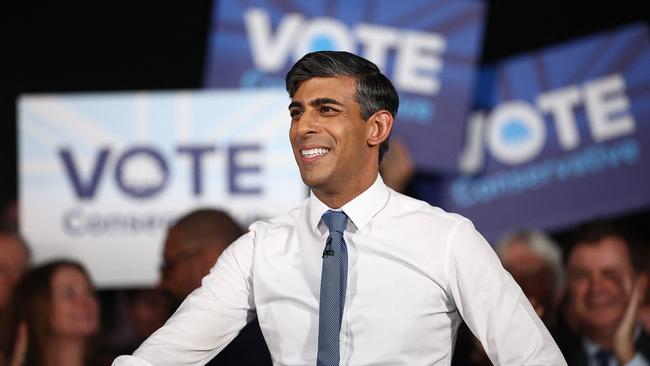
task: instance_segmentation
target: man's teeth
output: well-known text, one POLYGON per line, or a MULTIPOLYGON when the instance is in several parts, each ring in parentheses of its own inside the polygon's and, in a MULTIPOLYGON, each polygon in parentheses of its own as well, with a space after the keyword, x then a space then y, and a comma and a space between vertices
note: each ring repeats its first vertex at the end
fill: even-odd
POLYGON ((313 148, 315 149, 301 150, 301 155, 302 153, 303 157, 312 158, 318 156, 327 154, 329 151, 329 149, 323 148, 313 148))

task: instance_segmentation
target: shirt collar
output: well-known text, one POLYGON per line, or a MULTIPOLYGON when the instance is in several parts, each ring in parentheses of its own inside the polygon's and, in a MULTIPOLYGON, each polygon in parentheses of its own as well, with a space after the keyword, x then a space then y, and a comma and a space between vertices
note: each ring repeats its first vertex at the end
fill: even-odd
MULTIPOLYGON (((582 337, 582 343, 583 347, 589 358, 589 359, 593 359, 598 351, 602 349, 601 348, 587 337, 585 336, 586 337, 582 337)), ((635 327, 634 333, 634 337, 635 341, 637 340, 640 335, 642 330, 640 325, 638 323, 635 327)))
POLYGON ((583 337, 582 340, 583 346, 587 354, 589 359, 591 359, 596 356, 595 355, 600 349, 600 347, 594 343, 590 341, 587 337, 583 337))
MULTIPOLYGON (((361 230, 387 203, 389 196, 389 190, 380 175, 377 175, 377 179, 370 187, 339 209, 344 211, 357 230, 361 230)), ((312 191, 310 194, 308 205, 308 220, 310 227, 313 231, 318 232, 318 227, 322 216, 326 211, 331 209, 327 205, 320 201, 312 191)))

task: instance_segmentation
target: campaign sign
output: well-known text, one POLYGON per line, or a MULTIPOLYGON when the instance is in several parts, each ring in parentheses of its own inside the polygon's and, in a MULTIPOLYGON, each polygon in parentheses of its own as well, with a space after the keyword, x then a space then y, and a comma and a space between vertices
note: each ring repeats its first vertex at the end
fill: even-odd
POLYGON ((428 199, 449 210, 459 212, 471 218, 488 237, 495 238, 508 229, 526 227, 553 229, 570 226, 583 221, 650 206, 650 47, 647 28, 643 25, 633 25, 616 31, 565 44, 504 62, 494 67, 492 76, 485 79, 494 81, 490 97, 483 96, 482 103, 492 100, 492 109, 478 111, 469 119, 467 143, 461 163, 463 169, 476 173, 450 177, 437 190, 425 185, 420 192, 428 199))
POLYGON ((22 96, 19 101, 19 192, 21 231, 29 243, 36 263, 58 257, 76 257, 86 265, 99 286, 107 287, 155 284, 157 279, 164 233, 170 222, 190 210, 200 207, 213 207, 227 210, 244 226, 256 219, 273 216, 288 211, 306 197, 307 191, 299 176, 288 138, 290 118, 287 109, 289 101, 284 91, 268 91, 231 91, 32 95, 22 96))
POLYGON ((240 0, 221 0, 214 6, 213 27, 209 40, 205 85, 209 87, 284 87, 284 78, 290 67, 306 53, 319 50, 342 50, 355 53, 376 63, 393 82, 400 95, 400 106, 394 132, 406 142, 413 154, 416 165, 423 170, 456 170, 457 157, 462 148, 465 120, 469 108, 473 73, 480 49, 484 6, 481 2, 446 0, 427 0, 400 2, 389 0, 370 1, 282 0, 248 1, 240 0))

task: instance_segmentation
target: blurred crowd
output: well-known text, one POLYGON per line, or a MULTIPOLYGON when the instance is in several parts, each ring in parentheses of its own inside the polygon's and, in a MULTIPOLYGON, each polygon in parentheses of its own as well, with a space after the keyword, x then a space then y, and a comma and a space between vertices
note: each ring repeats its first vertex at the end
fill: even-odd
MULTIPOLYGON (((159 285, 154 288, 107 290, 97 291, 83 264, 67 258, 31 266, 29 245, 18 235, 17 208, 15 203, 4 210, 0 234, 0 366, 37 365, 109 365, 116 355, 131 353, 140 343, 161 326, 185 297, 197 288, 224 249, 245 231, 225 212, 211 208, 196 209, 177 219, 167 230, 163 246, 159 285)), ((503 235, 493 246, 503 265, 521 287, 531 306, 531 315, 536 314, 547 327, 560 347, 569 365, 592 365, 595 359, 598 365, 629 364, 642 357, 650 361, 650 296, 646 296, 646 273, 650 267, 647 258, 648 244, 639 240, 639 234, 605 221, 596 221, 569 228, 560 235, 551 235, 535 228, 522 228, 503 235)), ((209 365, 271 365, 271 359, 258 324, 254 320, 209 365)), ((387 185, 404 193, 414 173, 412 164, 403 146, 396 142, 381 169, 387 185)), ((491 365, 490 361, 468 326, 460 325, 452 365, 491 365)))

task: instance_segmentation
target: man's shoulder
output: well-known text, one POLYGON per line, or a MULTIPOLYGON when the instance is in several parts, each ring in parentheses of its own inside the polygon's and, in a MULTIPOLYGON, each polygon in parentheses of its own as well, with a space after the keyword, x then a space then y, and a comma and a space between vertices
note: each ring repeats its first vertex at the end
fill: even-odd
POLYGON ((309 199, 307 198, 301 202, 293 208, 283 214, 276 216, 268 218, 260 219, 254 222, 249 226, 249 230, 253 231, 275 229, 284 228, 296 225, 296 220, 303 214, 306 208, 309 199))
POLYGON ((421 200, 390 190, 391 197, 386 212, 388 216, 406 217, 410 220, 422 221, 432 223, 438 223, 452 227, 464 222, 471 223, 471 221, 460 214, 449 212, 442 208, 421 200))

